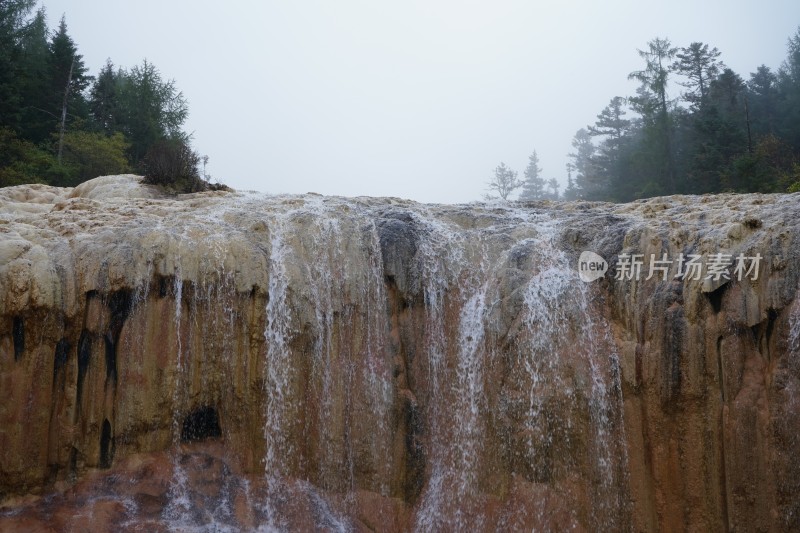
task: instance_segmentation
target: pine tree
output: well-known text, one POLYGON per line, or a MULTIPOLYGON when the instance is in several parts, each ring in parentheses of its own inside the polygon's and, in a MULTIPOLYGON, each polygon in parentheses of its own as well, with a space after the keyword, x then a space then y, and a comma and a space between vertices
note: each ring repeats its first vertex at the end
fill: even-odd
POLYGON ((528 201, 542 199, 545 195, 545 182, 541 175, 542 170, 539 166, 539 159, 535 149, 529 157, 529 161, 524 173, 524 178, 522 188, 519 199, 528 201))
POLYGON ((777 86, 778 78, 767 65, 760 65, 755 73, 751 73, 750 79, 747 83, 748 89, 748 103, 751 117, 750 122, 752 126, 753 134, 762 136, 775 133, 777 107, 778 101, 778 90, 777 86))
POLYGON ((52 107, 58 110, 59 123, 58 158, 60 164, 62 157, 64 135, 68 120, 71 124, 76 120, 86 120, 88 116, 88 108, 84 93, 91 81, 81 55, 77 53, 77 48, 72 38, 68 35, 65 17, 62 16, 59 26, 50 43, 49 68, 51 91, 52 107))
POLYGON ((631 122, 630 120, 625 118, 626 112, 623 107, 626 99, 619 97, 614 97, 604 109, 597 116, 597 120, 594 125, 588 127, 589 134, 593 137, 603 137, 594 159, 596 175, 595 186, 601 198, 611 192, 612 183, 619 182, 622 171, 622 161, 621 149, 631 122))
POLYGON ((548 197, 554 200, 559 200, 559 191, 560 185, 555 178, 552 178, 547 181, 547 186, 550 190, 548 197))
POLYGON ((0 0, 0 129, 5 127, 16 131, 20 123, 20 114, 22 91, 20 84, 20 74, 19 66, 21 51, 20 40, 25 27, 25 22, 36 4, 36 0, 0 0))
POLYGON ((794 35, 788 39, 788 53, 778 72, 778 86, 779 94, 778 115, 780 119, 777 130, 780 136, 786 140, 795 151, 800 151, 800 27, 794 35))
POLYGON ((572 160, 572 166, 576 173, 575 180, 576 188, 580 190, 582 198, 591 199, 597 199, 603 196, 604 192, 598 181, 594 160, 596 148, 592 142, 591 137, 586 129, 581 128, 576 133, 572 141, 572 146, 576 150, 568 155, 572 160))
POLYGON ((116 71, 112 62, 109 58, 101 69, 90 91, 89 108, 90 114, 97 128, 109 135, 121 131, 121 113, 119 97, 119 86, 123 77, 123 71, 116 71))
POLYGON ((689 79, 680 84, 688 88, 688 92, 684 93, 684 98, 694 106, 700 107, 704 104, 708 94, 709 83, 720 73, 720 69, 725 67, 717 58, 721 55, 717 48, 709 49, 709 45, 699 42, 693 42, 688 47, 682 48, 676 53, 677 61, 672 65, 675 72, 689 79))
POLYGON ((618 96, 611 99, 608 105, 597 116, 597 120, 594 126, 588 126, 588 132, 593 136, 607 136, 610 140, 610 145, 613 147, 619 146, 621 140, 630 124, 630 120, 624 118, 626 113, 623 107, 625 103, 625 99, 618 96))
POLYGON ((648 50, 638 50, 640 57, 645 60, 645 69, 631 73, 628 78, 639 80, 642 84, 637 96, 630 99, 635 108, 643 117, 646 128, 644 142, 651 143, 653 148, 651 162, 653 171, 659 180, 663 182, 665 191, 671 194, 677 190, 677 174, 672 144, 673 140, 672 124, 669 111, 670 103, 667 92, 670 70, 670 63, 679 49, 673 47, 668 39, 656 38, 648 43, 648 50))
POLYGON ((51 105, 48 32, 45 10, 41 7, 20 33, 20 53, 16 71, 19 76, 18 84, 20 97, 19 120, 16 129, 20 137, 37 145, 49 139, 58 121, 57 109, 51 105))
POLYGON ((568 162, 566 165, 567 177, 567 186, 564 192, 564 200, 576 200, 581 198, 581 193, 577 186, 576 187, 575 181, 572 176, 572 173, 575 167, 572 163, 568 162))
POLYGON ((134 166, 140 162, 151 146, 166 138, 188 140, 181 129, 188 115, 188 105, 182 93, 178 91, 173 80, 164 81, 158 69, 151 63, 145 60, 141 66, 135 66, 128 72, 123 72, 120 82, 117 86, 119 107, 119 126, 131 144, 130 153, 134 166))

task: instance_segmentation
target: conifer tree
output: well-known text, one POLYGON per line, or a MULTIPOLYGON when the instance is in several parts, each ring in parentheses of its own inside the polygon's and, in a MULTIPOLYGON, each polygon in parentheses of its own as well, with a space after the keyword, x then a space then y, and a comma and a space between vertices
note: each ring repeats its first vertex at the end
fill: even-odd
POLYGON ((519 198, 521 200, 536 200, 545 197, 545 181, 541 176, 542 169, 539 166, 539 158, 535 149, 529 157, 529 161, 524 173, 524 178, 521 192, 519 198))
POLYGON ((19 67, 21 51, 20 41, 25 28, 27 19, 36 4, 36 0, 0 0, 0 129, 5 128, 17 130, 20 123, 21 91, 19 81, 21 73, 19 67))
POLYGON ((84 93, 91 81, 81 55, 77 53, 77 48, 72 38, 68 35, 65 17, 61 17, 58 29, 53 36, 49 48, 49 72, 50 78, 52 107, 58 110, 59 123, 58 132, 58 148, 57 152, 58 162, 62 161, 63 144, 67 123, 88 118, 88 108, 84 93))
POLYGON ((677 74, 684 75, 688 79, 680 84, 689 89, 683 97, 694 106, 701 107, 706 101, 710 82, 718 75, 724 66, 718 59, 720 53, 717 48, 709 49, 708 43, 694 42, 687 47, 680 49, 676 54, 677 61, 673 64, 673 68, 677 74))

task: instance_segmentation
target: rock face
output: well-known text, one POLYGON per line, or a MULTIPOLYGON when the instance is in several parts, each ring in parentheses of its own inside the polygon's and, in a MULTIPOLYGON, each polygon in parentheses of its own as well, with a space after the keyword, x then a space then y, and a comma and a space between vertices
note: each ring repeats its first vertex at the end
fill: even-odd
POLYGON ((277 196, 224 192, 164 197, 132 176, 102 177, 72 189, 20 185, 0 192, 0 529, 166 530, 172 528, 393 531, 486 530, 782 531, 800 528, 800 194, 660 198, 624 205, 590 203, 430 206, 395 199, 277 196), (578 257, 588 249, 611 263, 605 278, 587 284, 578 279, 578 257), (677 277, 679 256, 702 258, 702 275, 677 277), (713 262, 728 267, 728 278, 710 275, 713 262), (639 277, 629 274, 640 254, 643 260, 639 277))

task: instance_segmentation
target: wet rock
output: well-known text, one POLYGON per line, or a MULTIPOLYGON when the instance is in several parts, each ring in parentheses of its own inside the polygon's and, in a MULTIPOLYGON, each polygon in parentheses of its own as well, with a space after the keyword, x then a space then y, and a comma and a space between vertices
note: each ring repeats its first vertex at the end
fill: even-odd
POLYGON ((395 211, 388 211, 379 218, 376 223, 378 231, 382 256, 384 274, 389 282, 396 285, 405 300, 413 300, 419 297, 420 280, 417 274, 419 269, 417 254, 418 248, 418 230, 413 217, 409 212, 395 211))
POLYGON ((578 530, 790 530, 800 528, 800 440, 800 268, 799 195, 731 195, 661 198, 620 205, 581 202, 517 205, 424 206, 396 199, 272 196, 216 191, 167 198, 140 184, 136 176, 101 177, 71 189, 24 185, 0 190, 0 506, 0 529, 158 531, 178 527, 249 529, 278 524, 290 529, 419 530, 573 529, 578 530), (681 277, 674 261, 665 275, 649 272, 651 258, 722 254, 762 258, 756 275, 716 279, 681 277), (590 284, 579 281, 575 262, 584 249, 600 254, 610 265, 605 277, 590 284), (617 276, 623 254, 642 257, 640 276, 617 276))

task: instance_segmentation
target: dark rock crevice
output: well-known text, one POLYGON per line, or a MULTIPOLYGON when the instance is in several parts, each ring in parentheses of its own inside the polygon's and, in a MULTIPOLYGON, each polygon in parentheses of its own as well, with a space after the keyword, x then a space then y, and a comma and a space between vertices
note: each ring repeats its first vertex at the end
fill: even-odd
POLYGON ((117 373, 117 364, 119 340, 122 329, 132 307, 131 294, 130 290, 123 289, 113 292, 107 299, 107 306, 109 310, 110 316, 107 332, 103 335, 105 348, 106 387, 110 384, 116 384, 118 376, 117 373))
POLYGON ((181 442, 189 442, 202 440, 210 438, 217 438, 222 436, 222 432, 220 424, 219 416, 216 409, 210 406, 202 406, 189 413, 184 419, 182 424, 181 437, 181 442))
POLYGON ((404 300, 410 303, 421 303, 421 289, 417 261, 417 254, 419 247, 419 232, 416 221, 410 213, 401 211, 389 211, 376 221, 382 257, 384 275, 393 282, 404 300))
POLYGON ((14 352, 15 361, 19 360, 25 350, 25 330, 24 321, 21 316, 13 316, 12 332, 14 352))
POLYGON ((85 328, 81 334, 77 347, 77 359, 78 367, 76 391, 76 414, 79 414, 81 410, 81 402, 83 395, 84 384, 91 360, 92 354, 92 334, 85 328))
POLYGON ((729 283, 725 283, 712 291, 704 293, 712 307, 714 313, 719 314, 722 308, 723 302, 723 298, 730 284, 729 283))
POLYGON ((110 422, 107 418, 102 423, 100 443, 100 452, 99 467, 105 469, 110 468, 112 464, 115 447, 115 442, 110 422))
POLYGON ((53 376, 54 384, 59 373, 66 365, 68 361, 71 348, 69 341, 65 338, 61 338, 56 345, 54 355, 53 376))

